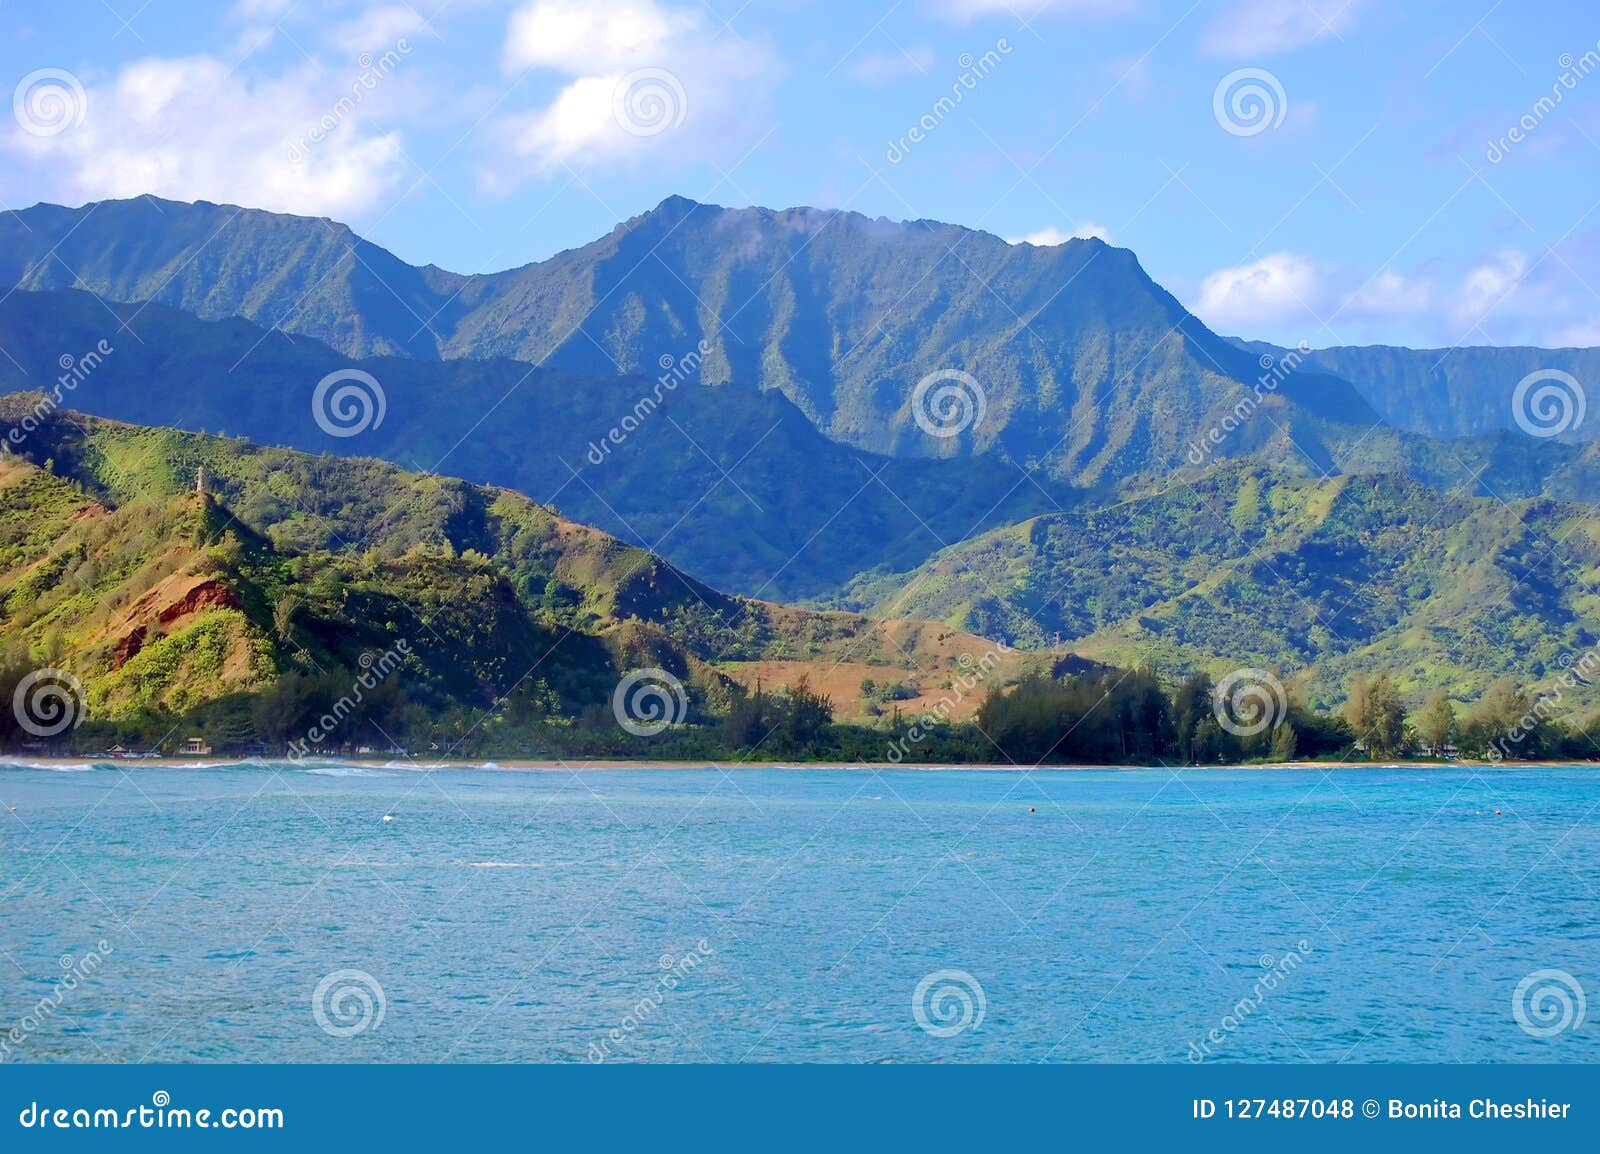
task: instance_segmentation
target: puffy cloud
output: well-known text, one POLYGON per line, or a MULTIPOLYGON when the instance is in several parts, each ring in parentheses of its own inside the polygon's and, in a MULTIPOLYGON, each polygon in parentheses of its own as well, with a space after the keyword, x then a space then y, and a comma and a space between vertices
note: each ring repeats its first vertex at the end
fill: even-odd
POLYGON ((1324 265, 1303 254, 1279 252, 1242 265, 1220 269, 1203 278, 1191 310, 1214 329, 1228 334, 1292 344, 1304 339, 1318 345, 1388 343, 1422 346, 1482 345, 1589 346, 1600 344, 1600 301, 1575 270, 1593 267, 1600 239, 1578 236, 1536 258, 1514 248, 1492 253, 1452 275, 1409 275, 1387 267, 1368 277, 1350 268, 1324 265))
POLYGON ((1219 269, 1205 277, 1192 311, 1213 328, 1226 333, 1253 337, 1266 331, 1281 332, 1284 327, 1316 321, 1316 329, 1321 327, 1313 302, 1320 302, 1324 295, 1324 280, 1311 258, 1280 251, 1240 266, 1219 269))
POLYGON ((1082 239, 1095 238, 1111 244, 1112 237, 1109 231, 1106 227, 1087 220, 1081 220, 1069 231, 1065 231, 1055 226, 1049 226, 1021 236, 1004 238, 1011 244, 1025 244, 1042 247, 1060 245, 1071 239, 1082 239))
POLYGON ((419 35, 427 35, 427 22, 423 15, 408 4, 378 4, 335 26, 331 33, 333 41, 347 53, 356 54, 364 52, 379 53, 392 48, 400 39, 408 38, 414 44, 419 35))
MULTIPOLYGON (((554 70, 570 78, 545 106, 504 118, 498 126, 501 142, 536 173, 545 174, 568 163, 599 164, 638 159, 647 154, 664 160, 704 153, 741 152, 768 127, 767 97, 782 75, 782 65, 769 45, 709 25, 699 7, 672 8, 651 0, 533 0, 511 14, 502 61, 510 74, 529 69, 554 70)), ((498 167, 484 176, 491 187, 515 183, 498 167)))
POLYGON ((1289 50, 1342 32, 1353 23, 1357 10, 1357 0, 1238 0, 1217 15, 1201 34, 1201 50, 1213 56, 1247 58, 1289 50))
POLYGON ((105 82, 81 88, 81 122, 54 135, 37 135, 20 126, 0 139, 5 149, 29 162, 32 185, 50 197, 72 201, 152 195, 237 203, 279 211, 358 217, 378 204, 405 174, 400 134, 374 128, 370 119, 404 64, 404 54, 393 54, 365 71, 353 64, 342 72, 307 66, 281 76, 265 77, 235 70, 214 57, 148 58, 131 63, 105 82))

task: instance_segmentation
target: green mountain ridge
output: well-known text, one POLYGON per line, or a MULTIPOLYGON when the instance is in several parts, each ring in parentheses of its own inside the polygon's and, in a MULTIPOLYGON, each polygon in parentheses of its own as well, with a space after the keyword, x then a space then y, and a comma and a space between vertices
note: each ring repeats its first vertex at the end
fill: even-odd
POLYGON ((62 349, 80 355, 107 338, 113 351, 63 392, 64 404, 116 420, 241 434, 254 441, 312 451, 385 457, 411 470, 446 472, 524 492, 580 520, 650 548, 717 587, 783 601, 825 594, 865 566, 913 566, 949 541, 1077 500, 1066 486, 1029 480, 1013 466, 987 459, 893 459, 866 454, 824 438, 782 395, 686 383, 667 389, 645 378, 583 377, 506 360, 435 363, 393 357, 351 362, 315 340, 266 332, 238 318, 206 323, 164 306, 109 304, 82 292, 15 292, 0 304, 0 390, 52 389, 62 349), (316 422, 315 387, 329 373, 352 368, 372 373, 384 394, 384 419, 354 436, 339 436, 316 422))
MULTIPOLYGON (((1094 511, 1049 514, 954 545, 914 573, 856 591, 874 612, 910 614, 1021 642, 1056 642, 1094 658, 1130 666, 1147 661, 1166 671, 1223 674, 1244 663, 1294 674, 1314 704, 1337 701, 1354 672, 1388 668, 1408 695, 1441 688, 1468 697, 1507 672, 1529 686, 1557 673, 1600 642, 1600 521, 1589 506, 1538 498, 1511 501, 1438 492, 1409 478, 1382 474, 1303 479, 1249 464, 1232 464, 1191 482, 1094 511)), ((1580 695, 1588 705, 1600 705, 1600 695, 1590 686, 1580 695)))
POLYGON ((62 666, 84 680, 95 716, 177 723, 196 707, 275 687, 290 675, 348 681, 374 654, 407 643, 405 685, 420 709, 466 726, 507 711, 566 718, 606 706, 621 676, 640 667, 664 668, 688 685, 699 709, 726 709, 735 685, 720 667, 746 660, 861 661, 928 673, 954 662, 953 646, 982 651, 980 639, 914 623, 877 622, 855 614, 810 612, 718 593, 644 551, 562 518, 519 494, 406 471, 382 461, 317 457, 231 439, 135 426, 43 407, 39 395, 0 396, 0 421, 30 431, 0 462, 0 654, 22 652, 26 664, 62 666))
MULTIPOLYGON (((1104 486, 1182 466, 1187 445, 1220 422, 1262 374, 1255 357, 1211 332, 1146 275, 1131 252, 1091 240, 1052 246, 1011 245, 989 234, 928 221, 902 223, 819 209, 726 209, 674 197, 587 245, 521 268, 469 277, 405 264, 336 223, 207 204, 185 205, 146 197, 69 209, 40 205, 0 222, 0 282, 26 289, 82 288, 115 301, 164 303, 210 320, 235 316, 317 338, 350 356, 405 355, 427 359, 504 357, 592 376, 655 375, 663 358, 697 357, 702 382, 782 392, 829 438, 876 453, 898 456, 998 455, 1074 485, 1104 486), (983 395, 984 416, 956 436, 928 436, 912 412, 915 387, 931 373, 967 371, 983 395)), ((1364 430, 1378 418, 1358 392, 1336 377, 1297 371, 1275 385, 1275 394, 1315 417, 1364 430)))
MULTIPOLYGON (((1494 430, 1518 430, 1513 400, 1518 383, 1532 373, 1555 370, 1572 375, 1584 393, 1586 411, 1595 414, 1558 434, 1568 440, 1591 441, 1600 434, 1600 348, 1559 348, 1462 346, 1444 349, 1416 349, 1394 346, 1340 346, 1315 350, 1304 359, 1309 367, 1344 378, 1355 385, 1389 424, 1432 437, 1463 437, 1494 430)), ((1247 351, 1282 356, 1285 350, 1264 342, 1237 341, 1247 351)))

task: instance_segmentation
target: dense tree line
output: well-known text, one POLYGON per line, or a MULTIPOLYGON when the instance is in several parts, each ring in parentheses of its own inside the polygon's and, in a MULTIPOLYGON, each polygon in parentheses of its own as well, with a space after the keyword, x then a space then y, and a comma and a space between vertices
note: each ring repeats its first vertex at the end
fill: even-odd
MULTIPOLYGON (((412 692, 413 680, 399 675, 355 692, 354 671, 287 673, 265 689, 210 702, 184 715, 153 708, 113 723, 92 720, 45 744, 53 752, 95 752, 117 742, 136 748, 171 747, 191 733, 203 733, 218 752, 333 756, 403 749, 416 756, 465 756, 755 760, 778 759, 905 763, 1198 765, 1455 756, 1497 760, 1600 757, 1600 722, 1581 728, 1557 720, 1550 693, 1535 698, 1508 677, 1495 683, 1469 708, 1438 691, 1410 711, 1388 673, 1356 676, 1338 716, 1313 710, 1288 693, 1257 699, 1261 711, 1235 715, 1219 686, 1200 674, 1169 685, 1152 670, 1100 667, 1069 675, 1030 674, 1011 685, 990 687, 974 718, 959 723, 940 715, 893 712, 872 724, 840 722, 832 701, 802 681, 779 689, 735 687, 715 701, 691 684, 688 711, 673 727, 648 737, 621 729, 610 704, 597 702, 571 715, 549 683, 532 678, 489 707, 471 707, 412 692)), ((15 652, 0 654, 0 702, 7 703, 35 661, 15 652)), ((38 748, 7 707, 0 711, 0 748, 38 748)), ((280 627, 292 628, 295 606, 279 604, 280 627)))

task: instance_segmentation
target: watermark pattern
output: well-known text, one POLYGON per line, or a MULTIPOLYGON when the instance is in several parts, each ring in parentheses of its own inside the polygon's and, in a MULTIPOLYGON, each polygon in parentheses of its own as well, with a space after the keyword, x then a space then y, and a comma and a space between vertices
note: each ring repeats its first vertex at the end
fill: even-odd
POLYGON ((29 73, 18 82, 13 95, 13 112, 15 120, 25 133, 38 137, 54 137, 81 125, 86 115, 88 102, 84 86, 72 72, 58 68, 43 68, 29 73))
POLYGON ((1491 762, 1500 762, 1512 756, 1514 749, 1546 723, 1551 721, 1563 713, 1562 703, 1567 691, 1591 684, 1600 674, 1600 648, 1591 648, 1578 656, 1566 651, 1557 659, 1563 670, 1551 687, 1537 690, 1532 706, 1508 728, 1504 734, 1488 742, 1487 755, 1491 762))
POLYGON ((222 1129, 227 1130, 284 1129, 284 1110, 275 1107, 231 1106, 218 1109, 208 1108, 171 1107, 171 1094, 164 1090, 156 1090, 149 1104, 120 1109, 103 1106, 73 1108, 42 1106, 35 1099, 19 1112, 18 1122, 25 1129, 83 1130, 88 1129, 154 1129, 161 1130, 222 1129))
POLYGON ((1541 97, 1500 137, 1488 141, 1485 157, 1492 164, 1500 164, 1515 146, 1526 140, 1563 101, 1567 92, 1575 90, 1579 81, 1586 78, 1600 68, 1600 41, 1576 59, 1571 53, 1564 53, 1556 60, 1561 72, 1551 84, 1551 95, 1541 97))
POLYGON ((638 737, 652 737, 685 721, 688 713, 688 697, 681 680, 666 670, 652 667, 632 672, 620 681, 612 695, 612 709, 617 722, 627 732, 638 737))
POLYGON ((1572 374, 1556 369, 1541 369, 1528 374, 1519 381, 1513 392, 1511 403, 1513 419, 1522 432, 1538 438, 1550 438, 1577 428, 1585 417, 1587 401, 1583 385, 1572 374))
POLYGON ((986 393, 974 377, 965 371, 954 369, 943 369, 925 375, 914 388, 910 402, 914 421, 928 435, 941 439, 954 437, 981 424, 987 409, 986 393))
POLYGON ((963 671, 960 676, 953 679, 950 690, 912 724, 906 734, 892 742, 886 752, 887 760, 897 764, 904 760, 913 745, 919 744, 927 738, 935 726, 948 721, 953 710, 977 688, 985 683, 1000 663, 1007 650, 1005 646, 997 644, 996 648, 989 650, 975 661, 967 652, 960 655, 958 663, 963 671))
POLYGON ((975 90, 980 82, 992 73, 1004 58, 1013 52, 1013 47, 1005 37, 1000 37, 992 48, 976 58, 969 52, 963 52, 957 60, 961 71, 951 85, 950 95, 940 97, 928 112, 923 114, 900 139, 889 142, 885 158, 892 164, 898 164, 905 159, 913 147, 928 138, 963 101, 967 93, 975 90))
POLYGON ((49 992, 23 1014, 0 1038, 0 1062, 8 1061, 14 1046, 20 1047, 52 1017, 81 983, 100 969, 106 959, 114 952, 112 946, 103 938, 80 959, 66 953, 60 957, 59 964, 63 972, 49 992))
POLYGON ((79 679, 69 672, 54 667, 31 671, 18 682, 13 695, 12 708, 18 725, 32 736, 43 739, 54 738, 81 725, 87 713, 85 690, 79 679))
POLYGON ((1240 137, 1251 137, 1281 126, 1287 111, 1287 97, 1283 84, 1275 74, 1262 68, 1250 67, 1232 71, 1219 81, 1213 93, 1213 113, 1217 123, 1229 134, 1240 137))
POLYGON ((365 970, 351 968, 332 971, 318 982, 312 994, 312 1013, 317 1026, 331 1036, 341 1038, 352 1037, 380 1027, 385 1016, 387 1003, 385 993, 377 979, 365 970))
POLYGON ((1187 1056, 1192 1063, 1201 1063, 1248 1021, 1260 1008, 1269 994, 1277 990, 1286 979, 1303 964, 1306 955, 1312 952, 1311 942, 1302 938, 1294 948, 1276 959, 1269 953, 1262 954, 1258 960, 1263 972, 1252 985, 1249 992, 1239 999, 1199 1043, 1191 1040, 1187 1056))
POLYGON ((1226 731, 1240 737, 1250 737, 1272 729, 1284 719, 1288 710, 1287 695, 1281 682, 1267 670, 1248 667, 1234 670, 1215 686, 1213 694, 1213 711, 1218 724, 1226 731))
POLYGON ((610 1030, 600 1041, 591 1043, 587 1052, 590 1062, 602 1063, 612 1056, 614 1046, 620 1048, 627 1038, 658 1015, 668 995, 677 990, 684 980, 716 952, 703 937, 692 951, 675 958, 670 954, 663 954, 659 960, 661 974, 652 990, 639 999, 617 1026, 610 1030))
POLYGON ((1256 412, 1267 397, 1277 392, 1282 383, 1292 375, 1312 352, 1309 342, 1301 341, 1296 348, 1277 356, 1270 352, 1261 354, 1257 361, 1261 371, 1251 392, 1236 402, 1231 411, 1197 440, 1189 444, 1187 458, 1191 465, 1200 466, 1234 432, 1244 425, 1256 412))
POLYGON ((332 437, 348 438, 380 426, 386 414, 386 395, 379 381, 370 373, 357 369, 343 369, 329 373, 319 381, 312 396, 312 414, 319 428, 332 437))
POLYGON ((1578 1029, 1583 1023, 1586 1011, 1585 991, 1573 975, 1563 970, 1547 968, 1533 971, 1520 981, 1513 992, 1511 1000, 1513 1017, 1525 1033, 1537 1038, 1552 1038, 1565 1032, 1578 1029))
POLYGON ((92 375, 115 350, 108 340, 102 338, 88 351, 77 356, 67 353, 62 354, 57 362, 62 371, 52 387, 23 419, 8 431, 4 443, 4 448, 9 451, 23 443, 29 435, 36 431, 48 416, 64 404, 67 396, 92 375))
POLYGON ((980 982, 968 971, 951 968, 931 972, 919 981, 913 991, 911 999, 912 1015, 918 1026, 932 1037, 949 1038, 980 1027, 986 1015, 987 1000, 980 982))
POLYGON ((629 412, 597 441, 591 441, 587 448, 586 459, 592 466, 599 466, 606 461, 613 448, 619 447, 652 416, 662 403, 666 394, 675 391, 684 381, 697 377, 704 359, 712 350, 706 339, 700 339, 695 349, 678 358, 664 352, 657 362, 662 372, 657 378, 651 392, 640 397, 629 412))
POLYGON ((363 653, 357 661, 362 670, 353 681, 350 691, 341 697, 307 732, 305 738, 291 741, 288 745, 288 759, 299 762, 314 753, 313 746, 319 746, 363 703, 367 694, 394 673, 411 653, 411 648, 407 639, 400 639, 391 648, 376 656, 371 653, 363 653))
POLYGON ((392 48, 375 58, 371 53, 361 53, 356 62, 362 71, 352 83, 348 94, 342 96, 308 129, 287 146, 287 157, 292 164, 300 164, 313 148, 322 143, 354 114, 369 93, 398 68, 403 59, 411 53, 412 47, 406 38, 400 37, 392 48))
POLYGON ((613 116, 617 124, 629 135, 644 138, 657 136, 681 125, 687 115, 688 101, 683 84, 673 72, 661 67, 645 67, 628 72, 619 78, 612 95, 613 116))

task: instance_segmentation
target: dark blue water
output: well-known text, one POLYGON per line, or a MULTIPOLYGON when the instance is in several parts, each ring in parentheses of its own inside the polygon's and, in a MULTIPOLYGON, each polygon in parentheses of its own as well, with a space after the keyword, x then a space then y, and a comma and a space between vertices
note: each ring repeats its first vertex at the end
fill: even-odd
POLYGON ((0 1058, 8 1060, 973 1061, 1600 1061, 1600 1033, 1585 1003, 1600 987, 1600 776, 1583 770, 1071 771, 1029 773, 817 770, 527 772, 251 765, 192 768, 102 765, 76 772, 0 763, 0 1058))

